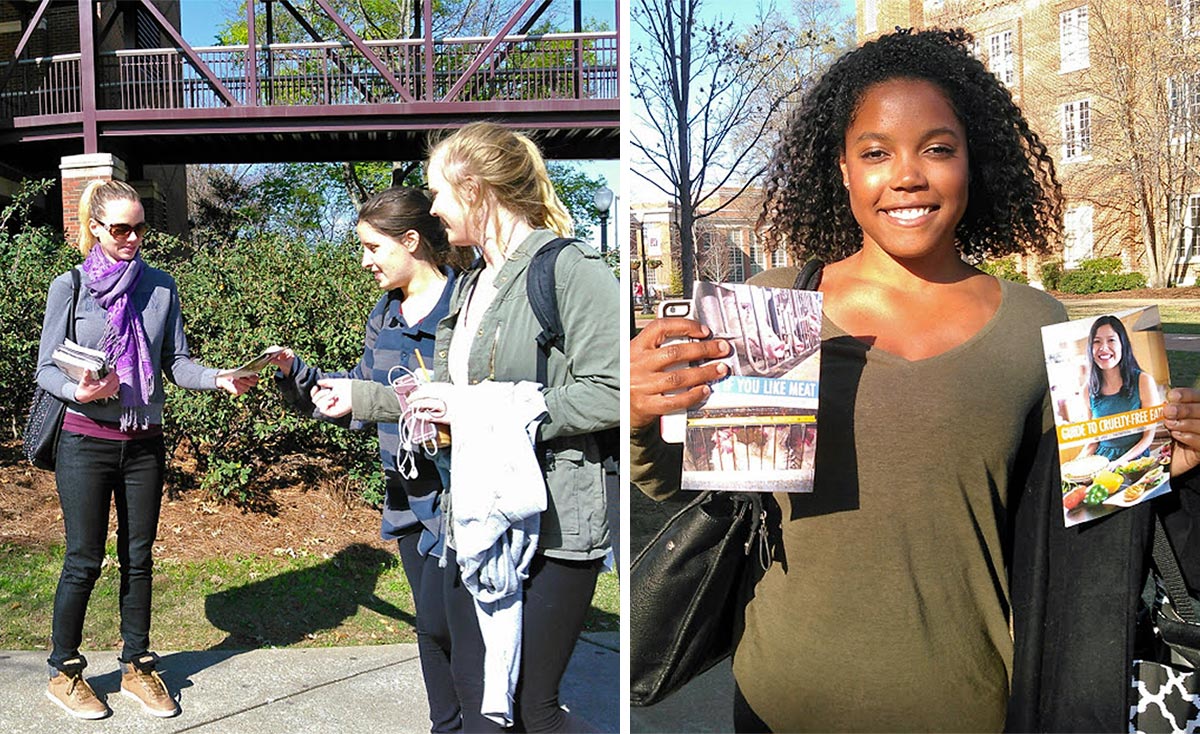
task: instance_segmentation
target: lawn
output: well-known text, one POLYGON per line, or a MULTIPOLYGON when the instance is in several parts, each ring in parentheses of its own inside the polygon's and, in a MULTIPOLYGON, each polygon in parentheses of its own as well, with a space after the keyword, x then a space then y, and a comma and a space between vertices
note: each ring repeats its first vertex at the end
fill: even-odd
MULTIPOLYGON (((415 642, 410 589, 396 555, 365 544, 355 544, 329 557, 317 554, 209 558, 195 561, 167 560, 156 562, 152 630, 156 650, 241 649, 263 647, 320 647, 415 642)), ((0 544, 0 649, 46 649, 48 642, 54 593, 62 558, 62 546, 37 549, 0 544)), ((115 547, 110 547, 90 603, 84 631, 84 650, 113 649, 119 645, 118 606, 118 573, 115 547)), ((588 631, 616 631, 619 627, 619 583, 615 572, 601 575, 585 627, 588 631)))

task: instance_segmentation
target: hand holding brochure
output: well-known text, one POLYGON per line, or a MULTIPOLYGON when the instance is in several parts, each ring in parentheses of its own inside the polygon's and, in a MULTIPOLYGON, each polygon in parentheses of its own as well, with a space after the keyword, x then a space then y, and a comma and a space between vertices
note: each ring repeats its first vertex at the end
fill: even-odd
POLYGON ((714 337, 730 341, 734 352, 723 360, 730 368, 730 377, 712 385, 713 392, 704 404, 688 411, 684 443, 682 489, 811 492, 816 444, 822 295, 818 292, 728 284, 696 283, 693 310, 696 319, 709 327, 714 337))
POLYGON ((286 347, 274 345, 266 348, 253 358, 239 367, 223 370, 218 373, 218 377, 230 377, 235 378, 256 375, 263 369, 269 365, 272 358, 286 347))
POLYGON ((1065 526, 1080 524, 1170 492, 1169 471, 1172 444, 1161 415, 1170 379, 1159 309, 1153 306, 1042 327, 1042 335, 1061 465, 1063 510, 1065 526))
POLYGON ((82 382, 85 374, 89 374, 93 380, 99 380, 107 374, 110 368, 105 353, 94 349, 83 347, 68 339, 64 339, 64 343, 56 347, 52 355, 53 361, 68 377, 76 382, 82 382))

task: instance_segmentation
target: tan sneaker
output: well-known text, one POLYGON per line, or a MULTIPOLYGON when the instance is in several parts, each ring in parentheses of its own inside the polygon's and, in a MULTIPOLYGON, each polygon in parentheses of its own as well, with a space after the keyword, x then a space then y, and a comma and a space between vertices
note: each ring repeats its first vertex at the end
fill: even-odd
POLYGON ((46 692, 46 697, 74 717, 82 719, 103 719, 111 713, 105 703, 100 700, 80 672, 70 673, 58 672, 49 682, 46 692))
POLYGON ((141 670, 133 665, 128 665, 127 669, 122 673, 121 690, 122 695, 140 702, 145 712, 156 717, 172 717, 178 714, 180 710, 156 670, 141 670))

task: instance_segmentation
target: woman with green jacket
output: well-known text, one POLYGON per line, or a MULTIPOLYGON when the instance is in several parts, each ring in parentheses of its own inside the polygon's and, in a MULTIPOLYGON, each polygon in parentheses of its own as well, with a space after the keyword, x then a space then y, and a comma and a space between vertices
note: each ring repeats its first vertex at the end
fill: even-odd
MULTIPOLYGON (((526 731, 588 731, 587 725, 558 706, 558 686, 579 635, 603 561, 610 553, 604 474, 595 433, 619 424, 619 286, 597 252, 581 243, 562 248, 555 264, 556 296, 565 334, 561 349, 551 349, 540 395, 546 407, 534 443, 548 494, 536 546, 524 585, 524 611, 512 724, 526 731)), ((526 296, 526 278, 532 255, 557 237, 571 235, 571 218, 552 188, 541 153, 529 139, 492 123, 468 125, 434 146, 428 165, 429 188, 434 197, 431 212, 444 223, 451 246, 477 247, 483 255, 458 279, 447 316, 439 325, 433 370, 436 383, 411 394, 410 406, 422 401, 421 393, 444 400, 447 414, 437 420, 453 424, 453 413, 471 411, 472 390, 483 383, 512 384, 536 381, 539 325, 526 296)), ((504 731, 502 718, 480 714, 484 693, 484 647, 477 614, 460 572, 446 573, 446 601, 452 640, 451 664, 463 711, 465 731, 504 731)), ((400 418, 398 400, 385 389, 365 382, 324 381, 314 403, 329 415, 352 413, 362 419, 400 418)), ((449 522, 453 528, 455 475, 451 472, 449 522)), ((497 487, 497 495, 516 493, 528 487, 497 487)), ((448 563, 462 563, 449 548, 448 563)))

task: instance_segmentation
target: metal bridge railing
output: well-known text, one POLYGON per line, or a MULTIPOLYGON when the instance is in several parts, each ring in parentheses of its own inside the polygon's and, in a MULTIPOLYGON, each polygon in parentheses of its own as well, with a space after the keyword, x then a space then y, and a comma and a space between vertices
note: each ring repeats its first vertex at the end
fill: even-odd
MULTIPOLYGON (((618 42, 616 32, 507 36, 449 101, 446 97, 492 38, 448 38, 435 41, 432 68, 426 68, 424 39, 408 39, 366 42, 412 100, 425 102, 546 101, 544 100, 618 99, 618 42)), ((248 99, 247 46, 196 47, 195 51, 240 105, 266 106, 387 104, 407 101, 355 46, 348 43, 265 44, 255 48, 257 99, 248 99)), ((224 108, 228 103, 178 49, 120 50, 99 55, 97 104, 103 109, 140 110, 224 108)), ((21 60, 0 96, 0 117, 66 114, 80 112, 80 54, 21 60)))

